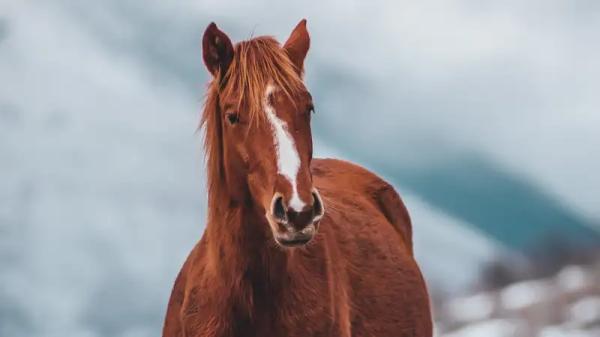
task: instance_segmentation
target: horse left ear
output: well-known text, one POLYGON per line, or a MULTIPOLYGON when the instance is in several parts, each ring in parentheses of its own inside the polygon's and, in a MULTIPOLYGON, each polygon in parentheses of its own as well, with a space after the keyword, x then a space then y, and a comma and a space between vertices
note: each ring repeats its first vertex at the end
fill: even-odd
POLYGON ((283 48, 284 48, 293 64, 296 66, 297 71, 301 74, 303 71, 303 66, 304 60, 308 52, 310 45, 310 38, 306 26, 306 19, 302 19, 297 25, 292 32, 289 38, 285 43, 283 48))

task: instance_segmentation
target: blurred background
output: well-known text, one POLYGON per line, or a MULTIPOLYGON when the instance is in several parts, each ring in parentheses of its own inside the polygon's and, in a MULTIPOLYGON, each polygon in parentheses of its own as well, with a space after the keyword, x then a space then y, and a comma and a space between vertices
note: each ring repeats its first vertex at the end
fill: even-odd
POLYGON ((235 41, 271 34, 283 42, 300 19, 306 17, 313 44, 306 63, 306 80, 317 105, 313 128, 317 156, 345 158, 370 168, 393 183, 406 203, 413 220, 416 255, 433 294, 437 336, 459 337, 482 336, 600 336, 600 43, 600 2, 590 0, 566 1, 376 1, 146 1, 139 0, 71 1, 0 0, 0 337, 36 336, 136 337, 160 335, 166 303, 178 269, 204 229, 206 202, 201 135, 197 130, 208 74, 201 61, 200 40, 205 27, 213 20, 235 41))

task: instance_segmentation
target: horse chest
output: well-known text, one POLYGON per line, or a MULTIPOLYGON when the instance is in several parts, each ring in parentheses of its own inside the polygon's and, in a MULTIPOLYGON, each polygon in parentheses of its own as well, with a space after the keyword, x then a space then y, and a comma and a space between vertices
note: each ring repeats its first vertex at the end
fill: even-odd
POLYGON ((190 332, 189 336, 197 336, 198 331, 207 332, 198 336, 225 337, 294 337, 341 336, 335 332, 340 330, 337 323, 333 302, 333 296, 327 282, 323 281, 295 282, 275 287, 258 284, 249 284, 241 293, 230 293, 220 299, 213 298, 209 295, 212 291, 205 292, 204 296, 199 292, 193 294, 194 298, 188 298, 186 302, 198 309, 193 316, 188 316, 189 320, 184 320, 185 330, 190 332), (213 304, 220 302, 218 311, 213 304))
POLYGON ((326 284, 321 282, 311 282, 311 284, 291 284, 276 291, 270 291, 263 289, 254 292, 253 304, 249 311, 233 310, 231 320, 235 326, 233 337, 252 336, 260 337, 264 336, 285 337, 336 336, 331 332, 336 328, 332 316, 332 310, 329 299, 331 296, 326 284))

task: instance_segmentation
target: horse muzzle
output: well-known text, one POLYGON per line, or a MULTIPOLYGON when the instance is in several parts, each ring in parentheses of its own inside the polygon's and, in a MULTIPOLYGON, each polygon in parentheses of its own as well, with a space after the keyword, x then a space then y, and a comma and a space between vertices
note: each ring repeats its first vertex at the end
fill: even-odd
POLYGON ((317 234, 319 222, 324 214, 324 210, 321 198, 316 189, 313 189, 312 196, 312 204, 299 211, 294 210, 286 206, 283 196, 279 193, 275 193, 271 203, 270 211, 266 215, 272 228, 274 237, 277 243, 285 247, 295 247, 307 244, 317 234))

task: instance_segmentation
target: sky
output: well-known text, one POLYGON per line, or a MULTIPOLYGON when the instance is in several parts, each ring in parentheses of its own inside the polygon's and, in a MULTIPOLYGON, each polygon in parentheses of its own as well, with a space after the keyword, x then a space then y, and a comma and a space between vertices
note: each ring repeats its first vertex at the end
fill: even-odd
POLYGON ((214 20, 234 41, 267 34, 283 41, 301 18, 307 18, 312 44, 306 64, 306 81, 315 99, 316 113, 313 123, 316 154, 354 160, 390 180, 403 197, 413 218, 416 254, 430 285, 456 292, 474 282, 482 265, 498 256, 516 254, 549 226, 547 218, 566 219, 562 223, 598 232, 600 183, 599 128, 600 45, 594 42, 600 27, 600 4, 593 1, 507 1, 491 4, 469 1, 434 2, 336 1, 327 2, 211 1, 108 1, 87 3, 67 1, 0 1, 0 175, 0 336, 155 336, 160 328, 170 286, 187 253, 202 234, 206 204, 201 136, 197 129, 208 74, 201 63, 200 39, 207 24, 214 20))

